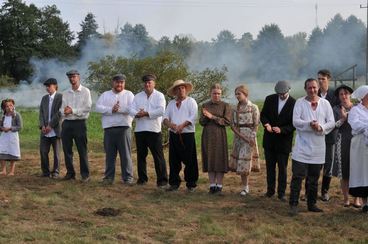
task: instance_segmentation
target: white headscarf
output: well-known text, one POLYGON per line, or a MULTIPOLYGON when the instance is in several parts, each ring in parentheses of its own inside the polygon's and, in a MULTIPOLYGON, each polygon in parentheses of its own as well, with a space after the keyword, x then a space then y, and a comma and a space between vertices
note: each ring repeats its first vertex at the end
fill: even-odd
POLYGON ((358 88, 352 93, 351 97, 355 99, 362 100, 368 93, 368 85, 363 85, 358 88))

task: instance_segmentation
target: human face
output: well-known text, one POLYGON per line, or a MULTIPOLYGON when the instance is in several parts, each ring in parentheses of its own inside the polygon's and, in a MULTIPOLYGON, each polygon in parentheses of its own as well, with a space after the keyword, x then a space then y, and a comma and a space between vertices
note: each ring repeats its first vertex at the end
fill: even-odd
POLYGON ((221 89, 212 89, 211 92, 211 101, 213 102, 217 102, 221 101, 221 97, 222 93, 221 89))
POLYGON ((342 104, 345 104, 350 103, 350 95, 351 95, 349 91, 345 89, 340 89, 339 94, 339 99, 342 104))
POLYGON ((281 100, 283 100, 287 99, 289 94, 288 93, 288 92, 284 93, 279 93, 278 95, 281 100))
POLYGON ((48 95, 52 95, 56 90, 57 85, 53 84, 48 84, 50 85, 46 85, 46 91, 50 94, 48 95))
POLYGON ((184 99, 185 98, 187 94, 186 93, 186 87, 185 85, 181 85, 177 87, 176 86, 175 91, 176 97, 180 99, 184 99))
POLYGON ((305 89, 307 94, 307 95, 311 100, 316 98, 317 96, 318 98, 318 91, 319 87, 317 82, 316 80, 312 80, 308 82, 307 81, 305 89))
POLYGON ((236 90, 235 93, 235 95, 238 101, 241 102, 246 102, 247 100, 247 95, 246 95, 242 92, 238 90, 236 90))
POLYGON ((144 84, 144 90, 147 95, 153 94, 152 93, 155 87, 155 81, 151 80, 147 81, 145 81, 144 84))
POLYGON ((323 76, 325 75, 318 74, 318 79, 319 85, 322 91, 326 92, 327 91, 329 86, 329 82, 330 78, 327 76, 323 76))
POLYGON ((119 93, 124 90, 125 86, 125 81, 123 80, 116 80, 114 81, 113 82, 113 90, 115 93, 119 93))
POLYGON ((5 112, 8 114, 14 111, 14 106, 12 102, 6 102, 5 105, 5 112))
POLYGON ((77 88, 79 87, 80 81, 80 76, 77 74, 71 74, 73 75, 69 75, 68 78, 72 87, 77 88))

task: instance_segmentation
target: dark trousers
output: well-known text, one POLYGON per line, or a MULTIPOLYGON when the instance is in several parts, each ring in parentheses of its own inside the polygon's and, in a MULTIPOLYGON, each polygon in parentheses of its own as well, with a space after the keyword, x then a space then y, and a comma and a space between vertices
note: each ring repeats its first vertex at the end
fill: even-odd
POLYGON ((40 150, 41 166, 42 174, 46 176, 48 176, 51 174, 49 173, 58 175, 59 173, 60 157, 60 149, 61 143, 60 138, 56 136, 52 137, 47 137, 41 134, 40 139, 40 150), (49 163, 49 154, 51 146, 52 146, 53 150, 53 168, 51 172, 50 173, 49 163))
POLYGON ((278 167, 278 183, 277 192, 279 197, 285 196, 285 192, 287 183, 287 168, 289 155, 288 154, 280 153, 268 150, 265 150, 265 155, 267 174, 267 193, 271 194, 275 194, 276 171, 276 164, 278 167))
POLYGON ((186 187, 197 187, 196 183, 198 179, 198 166, 196 148, 195 137, 195 133, 187 133, 177 134, 170 131, 169 140, 169 161, 170 169, 169 184, 173 186, 180 186, 181 180, 179 174, 182 167, 182 162, 185 166, 184 173, 184 178, 186 182, 186 187))
POLYGON ((141 132, 135 132, 136 145, 137 151, 137 161, 138 177, 138 181, 142 183, 148 181, 147 170, 147 165, 146 158, 148 154, 148 149, 150 150, 153 157, 157 179, 156 181, 157 185, 166 185, 168 181, 166 166, 166 162, 164 156, 162 142, 162 136, 161 132, 159 133, 152 132, 146 131, 141 132))
POLYGON ((106 156, 105 161, 105 179, 109 179, 114 180, 115 174, 115 168, 117 153, 119 153, 121 170, 122 174, 122 180, 125 182, 133 182, 133 169, 131 155, 131 131, 130 127, 126 126, 122 126, 120 127, 113 127, 104 129, 104 147, 106 156))
POLYGON ((298 204, 302 181, 306 176, 308 177, 307 196, 307 203, 309 207, 315 205, 317 200, 318 182, 319 176, 320 174, 321 164, 312 164, 304 163, 292 160, 292 173, 293 173, 291 182, 290 187, 290 197, 289 204, 292 206, 297 206, 298 204))
POLYGON ((87 152, 87 135, 86 120, 64 120, 62 124, 62 131, 61 135, 64 154, 65 162, 67 170, 67 175, 75 176, 75 172, 73 164, 73 139, 76 145, 79 156, 80 164, 80 173, 83 178, 89 177, 88 155, 87 152))
POLYGON ((332 176, 332 169, 334 158, 335 144, 327 144, 326 142, 326 147, 325 164, 321 167, 323 167, 323 176, 321 190, 321 194, 324 194, 328 192, 329 190, 331 180, 332 176))

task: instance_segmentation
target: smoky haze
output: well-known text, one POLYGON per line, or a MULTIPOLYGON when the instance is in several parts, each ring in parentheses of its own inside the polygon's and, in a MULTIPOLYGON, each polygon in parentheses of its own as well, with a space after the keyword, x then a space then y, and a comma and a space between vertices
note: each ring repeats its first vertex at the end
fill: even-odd
MULTIPOLYGON (((34 74, 30 79, 30 85, 23 84, 14 89, 1 89, 0 97, 14 97, 18 106, 37 107, 42 97, 46 93, 42 84, 47 78, 54 77, 59 81, 59 92, 67 89, 69 85, 65 72, 71 69, 78 69, 81 75, 82 85, 88 74, 88 63, 92 61, 96 62, 107 55, 130 57, 138 53, 142 57, 153 55, 163 49, 173 50, 183 55, 190 70, 199 71, 208 68, 221 68, 225 66, 228 71, 226 84, 230 91, 229 100, 235 102, 233 92, 234 88, 241 83, 249 86, 251 99, 255 101, 263 100, 266 96, 274 92, 274 84, 279 80, 290 80, 292 87, 292 94, 299 96, 304 94, 303 83, 306 78, 315 77, 319 69, 330 69, 334 75, 357 63, 357 77, 363 77, 365 68, 365 32, 366 28, 363 22, 354 16, 343 19, 341 15, 337 15, 322 29, 316 28, 309 35, 305 33, 298 33, 292 36, 285 36, 276 24, 265 25, 255 39, 251 34, 245 33, 238 39, 229 31, 225 30, 221 32, 210 42, 198 42, 193 37, 183 36, 178 36, 171 40, 167 38, 157 41, 145 34, 145 30, 141 31, 144 36, 127 37, 122 39, 117 35, 112 38, 96 38, 88 41, 81 52, 80 58, 76 61, 64 62, 54 59, 41 59, 32 58, 31 62, 34 69, 34 74), (130 41, 128 40, 145 40, 143 41, 130 41)), ((344 78, 351 78, 352 72, 346 74, 344 78)), ((141 24, 140 29, 145 28, 141 24)))

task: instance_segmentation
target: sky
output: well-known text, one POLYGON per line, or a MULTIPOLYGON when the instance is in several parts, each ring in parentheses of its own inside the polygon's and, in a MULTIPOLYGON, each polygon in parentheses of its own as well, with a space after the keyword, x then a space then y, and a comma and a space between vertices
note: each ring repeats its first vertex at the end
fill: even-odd
MULTIPOLYGON (((164 36, 172 38, 176 35, 189 35, 200 41, 212 41, 221 30, 229 30, 239 39, 243 33, 250 32, 255 39, 263 26, 273 23, 278 24, 284 35, 289 36, 301 31, 310 34, 317 24, 322 29, 334 15, 339 13, 345 18, 353 14, 366 23, 367 8, 359 8, 361 4, 365 7, 368 1, 362 0, 26 0, 22 0, 28 4, 32 3, 39 7, 55 4, 61 12, 62 19, 70 24, 70 28, 75 34, 81 29, 80 24, 88 12, 92 12, 96 17, 100 33, 114 32, 128 22, 133 25, 138 24, 144 24, 149 34, 157 40, 164 36)), ((1 4, 5 1, 0 0, 1 4)))

